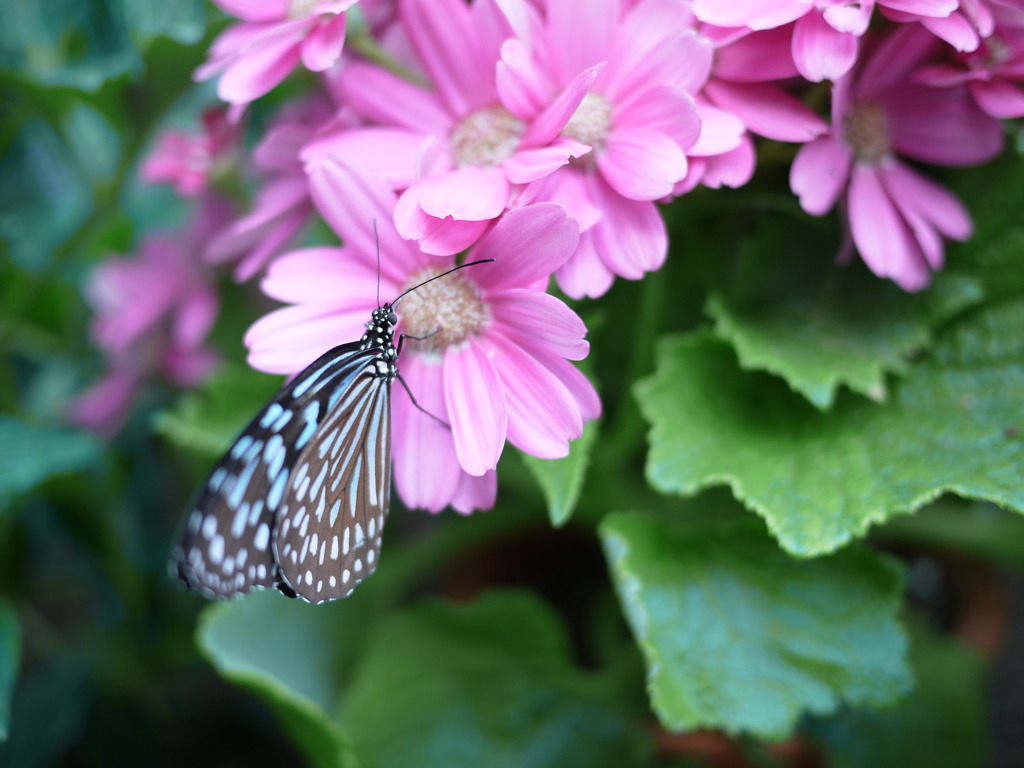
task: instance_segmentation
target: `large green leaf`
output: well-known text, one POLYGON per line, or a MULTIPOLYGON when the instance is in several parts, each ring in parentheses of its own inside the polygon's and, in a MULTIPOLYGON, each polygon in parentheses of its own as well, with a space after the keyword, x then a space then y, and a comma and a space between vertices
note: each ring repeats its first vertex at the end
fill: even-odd
POLYGON ((775 739, 788 735, 803 712, 832 713, 844 702, 868 705, 890 704, 907 690, 910 681, 905 659, 907 641, 897 620, 903 576, 892 560, 853 546, 833 556, 809 561, 794 560, 778 549, 759 524, 747 520, 714 526, 693 526, 670 517, 617 512, 604 520, 600 532, 623 608, 647 661, 649 694, 661 722, 671 730, 711 728, 775 739))
POLYGON ((524 454, 524 462, 539 483, 547 501, 549 514, 552 524, 556 527, 561 527, 569 520, 577 504, 589 464, 591 451, 598 434, 598 422, 592 421, 585 426, 582 436, 571 443, 569 456, 555 460, 545 460, 524 454))
POLYGON ((351 651, 356 635, 361 634, 361 614, 353 600, 316 608, 298 600, 290 600, 275 592, 259 592, 237 601, 210 607, 204 612, 197 636, 201 648, 223 676, 250 688, 270 704, 294 739, 317 768, 345 768, 356 765, 347 735, 330 716, 338 694, 337 658, 347 649, 351 651))
POLYGON ((81 469, 96 459, 100 452, 100 446, 94 438, 82 432, 64 429, 36 428, 10 417, 0 416, 0 505, 4 504, 12 494, 28 490, 52 475, 63 472, 81 469))
POLYGON ((709 485, 728 484, 738 498, 763 517, 784 548, 797 555, 828 553, 893 514, 915 510, 945 492, 989 500, 1024 512, 1024 442, 1014 437, 1021 422, 1021 393, 1024 389, 1024 301, 1018 300, 981 309, 946 332, 932 354, 895 386, 890 401, 881 405, 850 396, 840 398, 833 411, 821 414, 771 376, 741 371, 733 353, 723 342, 700 333, 666 339, 660 344, 657 372, 635 388, 643 413, 652 426, 647 471, 651 483, 662 490, 693 493, 709 485))
POLYGON ((899 766, 903 768, 981 768, 986 765, 983 693, 983 663, 969 651, 947 640, 915 636, 912 648, 912 658, 917 684, 911 695, 894 707, 882 711, 846 710, 830 721, 812 723, 810 732, 825 748, 831 768, 875 768, 881 766, 899 766))
POLYGON ((516 766, 571 768, 575 766, 619 766, 636 764, 638 749, 642 749, 643 734, 603 699, 599 681, 571 664, 566 637, 553 613, 536 598, 523 593, 492 593, 467 606, 453 606, 430 601, 404 614, 391 615, 368 639, 368 651, 346 700, 343 719, 353 738, 362 765, 371 768, 385 767, 516 766))

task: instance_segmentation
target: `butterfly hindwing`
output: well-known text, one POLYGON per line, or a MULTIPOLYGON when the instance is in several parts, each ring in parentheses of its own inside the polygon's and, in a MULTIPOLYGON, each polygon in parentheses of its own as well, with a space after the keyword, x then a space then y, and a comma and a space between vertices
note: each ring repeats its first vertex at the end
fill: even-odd
POLYGON ((331 400, 337 401, 375 354, 374 350, 361 349, 358 342, 333 348, 296 376, 249 423, 209 476, 186 520, 185 528, 171 558, 179 577, 185 584, 209 597, 230 597, 279 584, 280 576, 272 546, 278 509, 286 493, 295 463, 327 417, 331 400))
POLYGON ((299 596, 313 604, 346 596, 375 569, 379 555, 382 530, 389 504, 390 482, 390 397, 391 379, 379 361, 373 361, 355 376, 295 462, 293 473, 279 511, 273 546, 283 581, 299 596))

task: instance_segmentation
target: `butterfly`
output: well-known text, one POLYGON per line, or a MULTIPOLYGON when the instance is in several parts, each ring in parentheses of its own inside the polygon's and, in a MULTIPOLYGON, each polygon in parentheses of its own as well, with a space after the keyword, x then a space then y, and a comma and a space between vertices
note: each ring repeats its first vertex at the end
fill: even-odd
POLYGON ((404 340, 417 338, 402 334, 395 345, 396 307, 405 294, 459 269, 494 260, 487 259, 462 264, 404 291, 399 297, 374 309, 361 339, 329 350, 291 380, 254 417, 210 473, 187 517, 171 558, 172 571, 189 588, 210 599, 240 596, 255 589, 275 587, 287 595, 315 603, 344 598, 375 569, 379 558, 382 530, 389 509, 391 466, 391 385, 401 380, 397 364, 404 340))

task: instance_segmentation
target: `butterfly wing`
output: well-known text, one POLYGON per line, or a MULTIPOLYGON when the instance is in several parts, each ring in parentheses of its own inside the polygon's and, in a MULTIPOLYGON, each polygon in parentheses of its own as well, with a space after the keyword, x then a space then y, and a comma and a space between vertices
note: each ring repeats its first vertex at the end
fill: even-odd
POLYGON ((299 596, 313 604, 344 597, 375 569, 380 550, 382 530, 389 504, 391 463, 390 391, 392 382, 375 361, 358 374, 297 459, 294 472, 279 513, 274 546, 283 581, 299 596))
POLYGON ((181 581, 208 598, 237 596, 255 589, 279 585, 281 579, 272 548, 277 513, 295 463, 331 410, 378 350, 364 350, 358 342, 333 348, 300 373, 257 414, 211 472, 186 520, 179 542, 172 554, 172 565, 181 581))

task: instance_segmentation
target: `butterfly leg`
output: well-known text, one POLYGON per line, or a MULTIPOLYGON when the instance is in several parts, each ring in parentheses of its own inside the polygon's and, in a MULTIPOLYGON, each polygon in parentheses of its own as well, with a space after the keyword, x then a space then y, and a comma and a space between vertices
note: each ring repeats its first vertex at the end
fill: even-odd
POLYGON ((408 385, 399 372, 397 377, 410 398, 413 404, 416 408, 442 425, 446 428, 450 430, 451 428, 450 424, 424 408, 419 404, 408 385))

